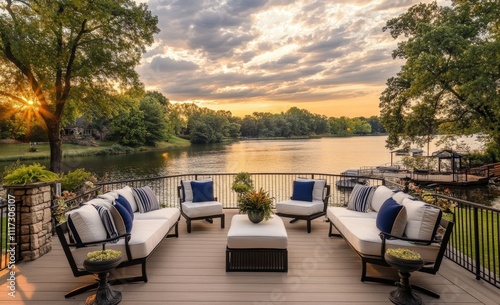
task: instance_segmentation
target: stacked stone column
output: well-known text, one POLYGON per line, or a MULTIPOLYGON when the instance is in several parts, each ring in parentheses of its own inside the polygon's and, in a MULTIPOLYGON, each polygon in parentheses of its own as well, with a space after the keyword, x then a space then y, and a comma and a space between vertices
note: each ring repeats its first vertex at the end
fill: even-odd
POLYGON ((16 223, 16 231, 20 230, 20 253, 23 260, 34 260, 51 251, 52 247, 51 243, 52 239, 51 202, 51 188, 49 184, 45 183, 36 183, 23 186, 4 186, 9 196, 15 196, 16 204, 17 213, 20 213, 20 223, 16 223))

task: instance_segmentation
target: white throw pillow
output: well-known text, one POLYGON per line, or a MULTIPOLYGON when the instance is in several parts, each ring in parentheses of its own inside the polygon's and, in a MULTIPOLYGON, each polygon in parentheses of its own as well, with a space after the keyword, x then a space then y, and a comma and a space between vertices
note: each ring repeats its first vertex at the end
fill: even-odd
POLYGON ((372 200, 370 204, 370 209, 377 212, 381 209, 380 208, 387 199, 392 197, 394 195, 394 191, 390 189, 383 185, 379 185, 376 189, 373 195, 372 200))
POLYGON ((431 240, 433 239, 440 222, 442 214, 441 210, 438 208, 421 201, 413 200, 407 198, 402 202, 407 211, 407 224, 405 230, 405 234, 408 238, 426 240, 431 240))
POLYGON ((184 202, 192 202, 193 200, 193 194, 191 185, 191 181, 200 181, 198 182, 212 181, 212 178, 206 178, 208 179, 198 180, 181 180, 182 194, 182 196, 184 200, 184 202))
POLYGON ((82 243, 97 241, 107 239, 107 232, 102 222, 99 214, 95 207, 91 204, 85 204, 77 209, 70 211, 66 213, 68 228, 69 226, 70 233, 75 242, 82 243))
POLYGON ((139 211, 138 210, 138 206, 134 197, 133 190, 130 186, 126 186, 121 189, 113 191, 116 192, 118 194, 123 196, 129 203, 131 207, 133 212, 139 211))
POLYGON ((398 204, 402 204, 403 202, 406 198, 415 199, 415 198, 408 194, 401 191, 394 193, 392 197, 398 204))

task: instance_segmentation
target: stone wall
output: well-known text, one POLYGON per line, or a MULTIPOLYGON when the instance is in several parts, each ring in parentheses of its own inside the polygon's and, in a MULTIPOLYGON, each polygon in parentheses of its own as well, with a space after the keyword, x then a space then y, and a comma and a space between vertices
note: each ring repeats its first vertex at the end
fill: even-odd
POLYGON ((36 183, 23 186, 5 186, 8 195, 15 196, 15 200, 19 202, 16 206, 17 212, 20 213, 20 222, 16 226, 16 230, 20 230, 20 246, 21 256, 23 260, 34 260, 51 251, 52 233, 51 198, 51 188, 49 184, 43 183, 36 183))

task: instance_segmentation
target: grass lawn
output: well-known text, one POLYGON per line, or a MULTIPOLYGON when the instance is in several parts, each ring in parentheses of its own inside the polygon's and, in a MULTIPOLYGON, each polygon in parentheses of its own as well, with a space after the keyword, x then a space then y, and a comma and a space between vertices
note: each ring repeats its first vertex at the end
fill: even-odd
MULTIPOLYGON (((2 143, 0 146, 0 161, 32 160, 37 159, 45 159, 50 157, 50 148, 48 143, 41 143, 32 147, 29 143, 18 143, 10 144, 2 143), (29 151, 35 147, 37 151, 29 151)), ((114 145, 116 145, 116 142, 108 141, 98 141, 98 147, 76 145, 72 144, 63 144, 63 156, 78 156, 93 155, 104 149, 108 149, 114 145)), ((161 142, 155 147, 142 147, 134 149, 134 151, 142 151, 161 150, 175 147, 190 146, 190 141, 176 137, 172 137, 168 142, 161 142)))

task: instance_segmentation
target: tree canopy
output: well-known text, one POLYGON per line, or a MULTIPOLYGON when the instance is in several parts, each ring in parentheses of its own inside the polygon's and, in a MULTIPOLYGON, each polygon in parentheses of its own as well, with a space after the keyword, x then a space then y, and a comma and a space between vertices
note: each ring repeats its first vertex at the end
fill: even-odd
POLYGON ((119 110, 118 102, 123 101, 122 95, 133 95, 136 90, 142 87, 137 74, 134 69, 139 62, 146 45, 153 44, 153 34, 160 32, 157 26, 157 17, 152 15, 145 4, 138 4, 132 0, 105 0, 83 1, 79 0, 57 1, 8 0, 0 2, 0 103, 9 104, 12 112, 27 109, 43 122, 48 134, 51 150, 51 161, 50 170, 60 173, 62 156, 60 130, 63 117, 71 112, 88 113, 110 113, 119 110))
POLYGON ((421 3, 412 7, 405 13, 396 18, 389 20, 383 30, 389 31, 393 38, 404 38, 393 52, 392 57, 406 60, 399 73, 387 81, 387 87, 380 97, 381 121, 389 134, 387 145, 390 149, 415 143, 423 144, 439 130, 459 135, 482 133, 488 136, 489 140, 498 147, 500 143, 500 43, 498 39, 500 34, 500 6, 498 1, 456 0, 450 6, 440 7, 435 2, 427 4, 421 3))

